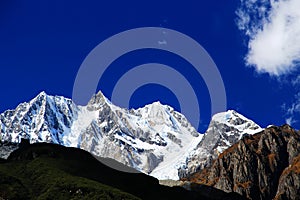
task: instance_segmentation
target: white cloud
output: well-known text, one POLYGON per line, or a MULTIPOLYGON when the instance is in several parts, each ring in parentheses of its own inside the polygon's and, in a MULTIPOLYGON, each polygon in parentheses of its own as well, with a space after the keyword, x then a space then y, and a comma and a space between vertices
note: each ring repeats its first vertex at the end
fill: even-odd
POLYGON ((292 125, 298 122, 295 118, 300 115, 300 92, 297 94, 296 94, 294 98, 295 100, 292 104, 288 106, 285 103, 282 107, 286 114, 286 120, 285 118, 286 123, 292 125))
POLYGON ((299 100, 300 95, 298 92, 298 96, 297 94, 295 99, 297 100, 287 109, 287 113, 291 115, 295 113, 300 113, 300 98, 299 100))
POLYGON ((297 121, 294 120, 293 117, 290 117, 286 119, 286 124, 292 125, 293 124, 297 122, 297 121))
POLYGON ((249 66, 253 66, 259 72, 265 72, 271 75, 282 75, 291 72, 296 69, 300 62, 300 0, 241 0, 241 7, 236 11, 237 17, 238 15, 237 24, 238 28, 249 38, 248 47, 249 48, 248 53, 245 58, 246 64, 249 66))
POLYGON ((300 75, 298 75, 294 80, 293 78, 291 82, 292 84, 294 86, 300 85, 300 75))

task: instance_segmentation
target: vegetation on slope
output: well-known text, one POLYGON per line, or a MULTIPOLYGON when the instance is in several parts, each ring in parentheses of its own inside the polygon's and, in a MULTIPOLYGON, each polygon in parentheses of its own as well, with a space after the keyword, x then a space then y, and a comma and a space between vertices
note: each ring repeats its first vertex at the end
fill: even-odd
POLYGON ((33 160, 9 162, 0 164, 0 197, 7 199, 85 199, 89 200, 96 199, 138 199, 137 197, 114 188, 86 178, 71 175, 59 169, 59 165, 63 164, 57 159, 44 157, 40 157, 33 160))

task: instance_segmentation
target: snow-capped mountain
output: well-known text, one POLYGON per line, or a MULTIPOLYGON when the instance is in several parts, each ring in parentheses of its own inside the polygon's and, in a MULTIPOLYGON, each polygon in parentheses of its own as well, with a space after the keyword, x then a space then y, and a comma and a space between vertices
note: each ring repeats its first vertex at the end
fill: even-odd
POLYGON ((78 116, 78 120, 74 122, 70 132, 63 137, 64 145, 70 146, 79 147, 99 156, 109 157, 117 160, 127 165, 154 176, 158 178, 173 178, 178 179, 178 163, 188 155, 188 152, 198 144, 202 137, 191 125, 183 115, 175 111, 171 107, 155 102, 142 108, 135 110, 133 109, 129 110, 118 107, 114 105, 100 92, 92 98, 86 107, 81 107, 78 116), (154 174, 158 168, 161 173, 164 168, 167 168, 167 174, 154 174), (78 125, 84 121, 88 126, 83 129, 83 125, 78 125))
POLYGON ((194 150, 189 153, 191 154, 187 157, 186 162, 179 170, 179 176, 182 178, 189 174, 193 173, 211 165, 213 160, 221 153, 228 148, 238 141, 246 134, 253 135, 251 134, 257 133, 263 130, 260 126, 233 110, 229 110, 226 112, 218 113, 213 116, 209 126, 203 138, 194 150))
POLYGON ((173 179, 178 179, 178 170, 179 164, 183 162, 189 153, 200 141, 202 137, 191 125, 183 115, 175 111, 171 107, 155 102, 142 108, 136 110, 132 109, 131 110, 120 108, 114 105, 100 92, 92 97, 87 106, 77 106, 69 99, 62 97, 47 95, 43 92, 28 103, 22 103, 14 110, 8 110, 0 115, 0 122, 2 141, 20 142, 20 138, 29 138, 31 143, 36 142, 50 142, 72 147, 78 147, 88 151, 97 156, 113 158, 127 165, 154 176, 158 178, 173 179))
POLYGON ((46 92, 42 92, 29 102, 19 104, 15 110, 8 110, 0 115, 0 122, 1 140, 4 141, 15 142, 17 143, 21 141, 21 138, 29 138, 31 143, 38 142, 49 142, 61 144, 62 136, 69 131, 73 123, 77 118, 78 107, 69 99, 63 97, 57 96, 50 96, 45 93, 46 92))
POLYGON ((177 180, 186 174, 210 164, 210 160, 214 158, 221 152, 242 137, 245 132, 249 134, 259 131, 260 127, 250 120, 233 111, 218 114, 214 116, 207 131, 204 135, 197 132, 184 116, 169 106, 163 105, 159 102, 155 102, 142 108, 129 110, 115 106, 100 92, 93 96, 86 107, 75 105, 72 100, 58 96, 51 96, 43 92, 27 103, 22 103, 14 110, 8 110, 0 115, 0 125, 1 141, 14 142, 20 142, 20 138, 29 138, 31 143, 38 142, 48 142, 55 143, 70 147, 77 147, 88 151, 97 156, 112 158, 138 170, 160 179, 170 179, 177 180))

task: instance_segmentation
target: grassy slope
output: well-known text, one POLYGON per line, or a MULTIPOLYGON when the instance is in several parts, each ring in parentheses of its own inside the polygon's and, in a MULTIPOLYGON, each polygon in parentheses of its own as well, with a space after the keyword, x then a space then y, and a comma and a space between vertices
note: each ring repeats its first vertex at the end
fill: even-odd
POLYGON ((0 197, 7 199, 86 199, 90 200, 95 199, 139 199, 132 195, 111 187, 89 179, 71 175, 59 169, 62 163, 58 162, 58 159, 44 157, 40 157, 33 160, 25 161, 17 161, 0 164, 0 197))
MULTIPOLYGON (((192 200, 200 199, 209 200, 240 199, 239 195, 236 199, 236 194, 228 194, 211 187, 195 186, 193 191, 188 191, 181 187, 170 187, 159 185, 158 180, 141 173, 127 173, 115 170, 103 164, 89 153, 85 151, 75 148, 69 148, 58 145, 42 143, 27 145, 21 147, 12 153, 7 160, 0 160, 0 198, 11 199, 110 199, 139 199, 136 197, 147 200, 161 200, 177 200, 187 199, 192 200)), ((114 165, 122 165, 119 163, 114 163, 114 165)))

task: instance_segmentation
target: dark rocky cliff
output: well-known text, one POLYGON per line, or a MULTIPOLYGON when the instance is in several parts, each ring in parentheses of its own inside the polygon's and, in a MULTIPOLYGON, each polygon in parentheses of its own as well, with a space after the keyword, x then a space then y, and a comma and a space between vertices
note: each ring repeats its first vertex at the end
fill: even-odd
POLYGON ((261 132, 254 135, 247 135, 238 142, 225 151, 214 161, 212 166, 192 175, 184 180, 192 182, 200 183, 220 189, 226 192, 236 192, 251 200, 282 199, 300 199, 300 133, 292 128, 288 125, 284 125, 280 127, 273 126, 268 128, 261 132))

